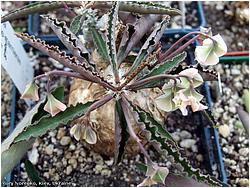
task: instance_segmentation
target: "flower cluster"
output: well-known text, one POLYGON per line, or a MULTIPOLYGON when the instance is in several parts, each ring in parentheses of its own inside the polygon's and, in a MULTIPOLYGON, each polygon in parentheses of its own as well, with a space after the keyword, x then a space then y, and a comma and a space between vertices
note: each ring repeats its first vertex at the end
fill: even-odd
MULTIPOLYGON (((203 83, 203 79, 196 68, 189 68, 179 73, 180 79, 175 81, 171 80, 163 86, 162 90, 164 94, 156 98, 156 103, 159 108, 164 111, 168 112, 173 111, 179 108, 184 116, 188 115, 187 107, 191 106, 192 111, 194 112, 206 109, 208 107, 200 103, 203 97, 202 95, 197 92, 194 88, 198 87, 203 83)), ((199 64, 204 65, 216 65, 219 61, 219 57, 224 55, 227 51, 227 47, 222 37, 218 34, 214 36, 210 32, 204 40, 201 46, 197 46, 195 50, 195 58, 199 64)))
MULTIPOLYGON (((48 93, 47 97, 47 101, 44 107, 44 110, 51 114, 52 117, 59 113, 59 112, 63 111, 67 108, 65 104, 64 104, 58 100, 50 93, 48 93)), ((35 82, 36 81, 33 81, 27 85, 25 90, 21 97, 21 99, 30 99, 36 101, 40 100, 39 99, 38 91, 38 87, 35 82)))
POLYGON ((97 140, 97 136, 95 132, 91 127, 92 126, 86 125, 76 124, 71 128, 70 133, 70 134, 74 136, 74 137, 78 142, 81 139, 86 141, 87 143, 92 144, 96 144, 97 140))
POLYGON ((217 34, 218 35, 213 36, 210 38, 205 39, 202 46, 197 46, 195 50, 195 57, 199 64, 200 63, 202 65, 216 65, 219 61, 219 57, 223 56, 227 51, 227 47, 221 35, 217 34))
POLYGON ((175 81, 172 80, 167 83, 163 86, 163 90, 164 94, 156 98, 156 103, 159 108, 164 111, 168 112, 173 111, 179 108, 184 116, 188 115, 187 106, 191 106, 193 112, 195 112, 201 110, 207 109, 208 108, 199 102, 202 100, 203 96, 197 92, 194 88, 198 87, 199 86, 203 83, 203 80, 197 69, 193 68, 189 68, 179 73, 180 79, 175 81))
POLYGON ((159 183, 165 184, 165 180, 167 176, 169 173, 169 171, 167 167, 160 167, 156 164, 152 164, 148 166, 147 167, 146 177, 147 176, 138 186, 139 187, 143 186, 143 187, 147 186, 151 186, 156 184, 159 183))

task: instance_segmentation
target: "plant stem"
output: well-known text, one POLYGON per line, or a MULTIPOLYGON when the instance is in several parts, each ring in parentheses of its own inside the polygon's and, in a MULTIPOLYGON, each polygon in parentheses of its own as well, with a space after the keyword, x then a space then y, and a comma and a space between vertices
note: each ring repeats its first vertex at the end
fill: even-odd
POLYGON ((96 109, 102 106, 111 100, 114 96, 114 94, 109 94, 103 97, 97 101, 95 102, 91 105, 90 106, 84 116, 86 116, 86 117, 90 115, 90 111, 91 112, 96 109))
MULTIPOLYGON (((195 35, 199 35, 197 36, 193 37, 196 39, 195 40, 200 36, 201 35, 210 39, 214 42, 216 42, 213 38, 208 35, 201 32, 195 31, 196 32, 191 32, 187 34, 182 37, 177 41, 165 52, 160 56, 160 62, 161 62, 170 57, 168 57, 174 49, 174 48, 178 46, 182 41, 190 36, 195 35), (194 37, 196 37, 198 37, 196 38, 194 37)), ((192 38, 191 40, 193 40, 192 42, 194 41, 192 38)), ((189 42, 185 43, 187 44, 189 42)), ((191 41, 190 43, 188 44, 191 44, 191 41)), ((174 53, 176 54, 175 51, 174 53)))
POLYGON ((62 3, 64 7, 64 8, 69 15, 69 16, 73 17, 72 18, 76 16, 76 14, 71 10, 70 9, 66 2, 62 1, 62 3))
POLYGON ((177 75, 173 75, 165 74, 161 74, 159 75, 158 75, 150 77, 137 81, 136 81, 130 85, 126 86, 125 89, 135 89, 152 81, 154 81, 164 79, 171 79, 175 80, 179 77, 181 76, 177 75))
POLYGON ((153 164, 153 163, 150 157, 145 149, 141 143, 140 139, 138 138, 133 129, 131 121, 129 115, 129 110, 128 105, 129 105, 126 97, 124 93, 121 93, 121 97, 122 99, 121 104, 124 114, 127 124, 128 129, 131 137, 136 141, 141 151, 147 160, 147 161, 149 164, 153 164))
POLYGON ((57 75, 62 76, 73 77, 83 79, 89 81, 91 81, 86 78, 85 78, 81 75, 77 73, 72 72, 68 72, 64 71, 52 70, 54 71, 50 71, 44 74, 39 75, 33 78, 34 81, 39 79, 43 77, 45 77, 57 75))
POLYGON ((193 42, 200 37, 198 36, 196 36, 190 40, 183 45, 179 48, 166 57, 166 61, 168 59, 174 58, 173 57, 179 53, 180 53, 186 49, 184 48, 186 48, 193 42))

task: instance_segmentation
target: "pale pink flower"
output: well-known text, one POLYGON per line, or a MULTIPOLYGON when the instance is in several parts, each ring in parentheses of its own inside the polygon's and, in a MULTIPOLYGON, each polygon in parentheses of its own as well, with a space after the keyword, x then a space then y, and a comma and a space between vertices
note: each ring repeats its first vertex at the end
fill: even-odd
POLYGON ((174 104, 175 102, 176 107, 180 109, 183 115, 186 116, 188 114, 187 107, 187 106, 191 106, 192 111, 194 112, 207 109, 207 106, 205 106, 202 104, 200 102, 203 97, 203 96, 198 93, 194 90, 190 92, 191 91, 189 90, 180 90, 180 92, 179 90, 173 99, 174 104), (190 95, 185 94, 187 93, 190 93, 190 95), (190 91, 188 92, 186 91, 190 91))
POLYGON ((73 126, 70 130, 70 134, 74 136, 74 137, 78 142, 81 139, 85 140, 87 143, 92 144, 96 144, 97 140, 97 136, 95 131, 90 127, 92 126, 86 125, 77 124, 73 126))
MULTIPOLYGON (((180 72, 179 75, 188 77, 192 80, 193 84, 193 86, 194 88, 199 86, 203 83, 203 79, 201 75, 199 74, 197 69, 193 68, 190 68, 186 69, 180 72)), ((180 77, 182 85, 186 88, 190 87, 190 84, 186 77, 180 77)))
POLYGON ((48 112, 52 115, 52 117, 59 113, 59 112, 63 111, 67 108, 65 104, 64 104, 58 100, 50 93, 49 93, 47 97, 47 102, 44 107, 44 110, 48 112))
POLYGON ((39 99, 38 91, 38 87, 33 80, 32 82, 27 85, 24 92, 20 98, 23 99, 30 99, 36 101, 40 100, 39 99))
POLYGON ((147 177, 143 180, 143 182, 138 185, 138 187, 145 186, 151 186, 155 184, 160 183, 165 184, 165 180, 167 176, 169 173, 169 171, 167 167, 160 167, 156 165, 152 166, 150 166, 152 165, 148 166, 146 174, 147 177))
POLYGON ((217 35, 210 37, 215 40, 214 41, 209 38, 205 39, 202 46, 197 46, 195 50, 195 57, 198 62, 202 65, 214 65, 218 63, 219 61, 219 57, 224 55, 227 51, 227 47, 221 35, 217 34, 217 35))

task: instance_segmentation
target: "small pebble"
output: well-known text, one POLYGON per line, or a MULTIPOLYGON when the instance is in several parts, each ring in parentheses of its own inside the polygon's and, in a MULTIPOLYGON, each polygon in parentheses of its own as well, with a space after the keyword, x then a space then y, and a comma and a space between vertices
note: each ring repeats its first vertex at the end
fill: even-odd
POLYGON ((239 178, 239 182, 240 186, 247 187, 249 187, 249 179, 245 178, 241 178, 240 180, 239 178))
POLYGON ((49 145, 45 148, 45 152, 49 155, 52 155, 53 153, 54 147, 55 146, 51 144, 49 145))
POLYGON ((188 139, 192 137, 191 133, 187 132, 189 131, 184 130, 179 133, 179 134, 182 139, 188 139))
POLYGON ((72 158, 68 160, 70 161, 68 163, 72 165, 74 169, 77 167, 77 160, 72 158))
POLYGON ((61 138, 60 143, 61 145, 65 146, 70 144, 71 140, 72 139, 68 136, 65 136, 61 138))
POLYGON ((95 166, 95 170, 97 173, 101 173, 101 172, 103 168, 103 166, 101 165, 97 165, 95 166))
POLYGON ((57 135, 57 139, 61 139, 65 134, 65 129, 63 128, 59 128, 57 135))
POLYGON ((227 138, 230 134, 230 130, 228 126, 229 125, 223 125, 219 127, 218 130, 221 135, 225 138, 227 138))
POLYGON ((248 156, 249 150, 249 148, 242 148, 240 149, 239 150, 239 154, 242 156, 248 156))
POLYGON ((203 160, 203 155, 202 154, 198 154, 197 156, 196 154, 196 158, 199 162, 203 162, 204 158, 203 160))
POLYGON ((70 175, 73 170, 72 166, 70 165, 68 166, 67 166, 66 170, 66 174, 69 175, 70 175))
POLYGON ((191 148, 196 142, 196 140, 192 139, 184 139, 186 140, 182 140, 180 143, 180 146, 186 148, 191 148))

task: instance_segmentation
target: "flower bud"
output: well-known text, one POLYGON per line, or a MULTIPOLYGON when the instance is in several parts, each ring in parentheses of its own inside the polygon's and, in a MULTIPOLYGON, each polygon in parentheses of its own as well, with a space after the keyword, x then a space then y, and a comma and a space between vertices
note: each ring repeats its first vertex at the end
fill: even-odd
POLYGON ((38 91, 38 87, 33 80, 32 82, 27 85, 24 92, 21 97, 21 99, 30 99, 36 101, 40 100, 39 99, 38 91))
POLYGON ((59 113, 59 112, 63 111, 67 108, 65 104, 64 104, 58 100, 50 93, 49 93, 47 97, 47 102, 44 107, 44 110, 48 112, 52 115, 52 117, 59 113))

